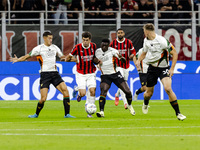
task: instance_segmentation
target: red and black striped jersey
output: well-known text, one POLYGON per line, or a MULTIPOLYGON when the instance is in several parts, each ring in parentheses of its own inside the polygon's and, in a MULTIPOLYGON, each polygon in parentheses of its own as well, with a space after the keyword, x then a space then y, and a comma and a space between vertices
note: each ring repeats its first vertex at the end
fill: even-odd
POLYGON ((87 48, 84 47, 82 43, 75 45, 70 54, 71 56, 76 55, 78 60, 78 63, 76 64, 77 68, 77 72, 81 73, 82 74, 87 74, 94 73, 96 70, 96 68, 94 64, 93 63, 93 58, 95 57, 96 45, 95 43, 90 43, 89 47, 87 48))
POLYGON ((127 62, 123 64, 120 60, 116 59, 116 62, 117 66, 121 67, 126 69, 129 68, 130 64, 129 56, 132 54, 136 55, 136 52, 132 43, 131 40, 124 38, 124 40, 122 41, 118 41, 118 39, 113 40, 110 44, 110 47, 117 49, 122 56, 125 57, 126 61, 127 62))

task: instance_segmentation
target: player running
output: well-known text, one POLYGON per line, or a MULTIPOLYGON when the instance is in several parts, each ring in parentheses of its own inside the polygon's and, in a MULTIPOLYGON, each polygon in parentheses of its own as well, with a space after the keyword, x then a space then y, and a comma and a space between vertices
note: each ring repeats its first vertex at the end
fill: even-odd
POLYGON ((36 56, 36 57, 39 62, 41 66, 40 75, 40 88, 41 98, 38 103, 37 105, 36 112, 34 115, 30 115, 27 117, 32 118, 38 118, 40 112, 44 106, 45 101, 46 101, 49 88, 50 84, 53 84, 63 95, 63 102, 65 114, 64 118, 76 118, 69 114, 70 112, 70 100, 69 93, 67 87, 65 83, 62 79, 57 70, 56 63, 56 56, 61 57, 59 58, 63 57, 63 55, 61 51, 56 45, 52 44, 53 37, 52 33, 48 32, 44 32, 43 35, 44 43, 35 47, 30 53, 23 56, 19 58, 17 58, 16 54, 14 58, 10 57, 10 61, 14 63, 17 62, 21 62, 26 60, 34 56, 36 56))
POLYGON ((95 54, 98 59, 102 61, 102 65, 99 65, 99 67, 101 71, 101 77, 100 90, 101 90, 99 102, 100 112, 98 112, 96 113, 97 117, 104 117, 104 108, 106 100, 106 96, 109 89, 112 83, 112 82, 125 93, 125 96, 128 103, 127 107, 132 115, 135 115, 135 112, 131 104, 132 102, 132 94, 128 86, 128 85, 119 71, 116 70, 116 64, 115 62, 116 58, 122 61, 120 62, 122 63, 126 63, 126 61, 124 57, 122 57, 116 49, 109 47, 109 42, 111 42, 107 39, 103 39, 101 44, 101 48, 97 49, 96 54, 95 54))
MULTIPOLYGON (((95 104, 95 100, 96 82, 96 72, 95 74, 96 68, 94 64, 94 63, 97 64, 102 62, 96 58, 95 55, 96 48, 96 44, 91 42, 91 36, 92 36, 90 32, 84 32, 82 35, 82 43, 75 45, 70 54, 66 56, 65 61, 71 61, 72 58, 73 60, 73 56, 76 56, 77 60, 76 67, 77 67, 76 78, 76 82, 78 86, 78 91, 77 101, 80 102, 82 97, 86 95, 86 87, 88 88, 89 92, 87 95, 87 97, 85 107, 88 103, 92 103, 95 104)), ((93 116, 89 114, 88 113, 87 117, 90 118, 93 116)))
MULTIPOLYGON (((145 91, 146 91, 147 73, 148 66, 147 61, 145 57, 140 63, 141 70, 138 71, 141 85, 141 88, 140 88, 136 90, 135 91, 133 98, 134 98, 134 101, 137 101, 138 97, 139 94, 144 92, 145 91)), ((136 54, 136 58, 138 59, 142 53, 143 52, 143 48, 141 48, 136 54)))
POLYGON ((175 111, 176 115, 179 120, 183 120, 186 119, 186 116, 182 115, 180 112, 178 103, 177 98, 171 87, 172 81, 171 77, 172 77, 174 73, 174 69, 177 61, 178 55, 174 47, 168 40, 161 36, 156 34, 154 29, 154 25, 150 23, 144 25, 143 29, 146 37, 144 40, 143 47, 143 52, 136 62, 136 66, 139 71, 140 69, 140 63, 145 57, 147 58, 147 62, 149 65, 147 75, 147 88, 144 94, 144 103, 142 107, 142 110, 144 114, 148 114, 148 107, 149 101, 153 94, 154 88, 154 87, 157 83, 157 79, 160 78, 165 90, 169 97, 169 100, 171 105, 175 111), (169 66, 169 54, 173 56, 171 68, 169 66))
MULTIPOLYGON (((110 44, 110 48, 111 47, 118 50, 121 55, 126 59, 126 63, 122 63, 121 60, 116 59, 117 68, 116 69, 117 71, 121 71, 120 72, 124 78, 125 81, 127 82, 129 74, 129 70, 130 62, 129 57, 133 59, 134 62, 136 62, 136 56, 135 58, 136 52, 130 39, 125 38, 125 33, 123 29, 119 28, 117 31, 117 39, 113 40, 110 44)), ((117 106, 119 103, 119 94, 121 94, 125 109, 127 109, 127 103, 125 95, 121 89, 118 89, 117 93, 115 95, 115 105, 117 106)))

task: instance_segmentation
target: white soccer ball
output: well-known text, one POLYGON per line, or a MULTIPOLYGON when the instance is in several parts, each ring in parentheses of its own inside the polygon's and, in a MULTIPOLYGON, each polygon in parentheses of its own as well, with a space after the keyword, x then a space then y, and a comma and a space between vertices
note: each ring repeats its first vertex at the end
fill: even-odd
POLYGON ((95 104, 89 104, 91 103, 87 104, 86 105, 86 112, 90 115, 91 115, 95 113, 97 109, 95 104))

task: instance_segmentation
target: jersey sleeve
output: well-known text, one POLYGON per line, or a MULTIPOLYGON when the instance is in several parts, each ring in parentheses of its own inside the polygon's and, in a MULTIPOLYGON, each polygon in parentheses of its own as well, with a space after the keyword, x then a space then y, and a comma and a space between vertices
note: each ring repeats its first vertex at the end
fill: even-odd
POLYGON ((63 56, 63 54, 60 49, 60 48, 55 45, 54 45, 56 49, 57 53, 57 55, 60 59, 61 56, 63 56))
POLYGON ((136 52, 134 47, 131 41, 129 39, 129 44, 130 52, 132 55, 133 53, 135 57, 136 53, 136 52))
POLYGON ((144 39, 143 48, 143 52, 147 52, 148 50, 147 46, 146 45, 146 38, 144 39))
POLYGON ((79 54, 78 53, 77 49, 78 51, 77 44, 72 50, 70 53, 71 56, 79 54))
POLYGON ((118 58, 119 60, 119 58, 118 54, 119 56, 119 51, 113 48, 111 49, 112 51, 113 56, 118 58))
POLYGON ((166 39, 167 43, 167 47, 166 48, 168 52, 170 52, 174 49, 175 49, 173 45, 166 39))
POLYGON ((33 50, 28 54, 32 57, 33 56, 37 56, 40 55, 40 46, 37 46, 33 48, 33 50))
POLYGON ((95 54, 96 58, 101 59, 101 53, 102 53, 100 48, 98 48, 95 52, 95 54))

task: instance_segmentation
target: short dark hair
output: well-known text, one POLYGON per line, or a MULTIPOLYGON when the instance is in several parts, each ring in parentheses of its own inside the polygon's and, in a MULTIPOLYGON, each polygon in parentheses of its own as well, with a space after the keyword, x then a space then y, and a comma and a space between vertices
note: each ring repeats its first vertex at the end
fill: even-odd
POLYGON ((52 33, 48 31, 47 31, 43 33, 43 37, 47 37, 48 35, 52 35, 52 33))
POLYGON ((154 31, 155 29, 154 25, 152 23, 148 23, 146 24, 145 24, 143 28, 146 30, 150 31, 154 31))
POLYGON ((91 33, 87 31, 83 33, 82 34, 82 38, 87 38, 91 39, 92 37, 91 33))
POLYGON ((108 39, 103 39, 102 42, 109 43, 110 43, 110 40, 108 39))
POLYGON ((118 28, 116 32, 118 32, 120 30, 125 31, 121 28, 118 28))

